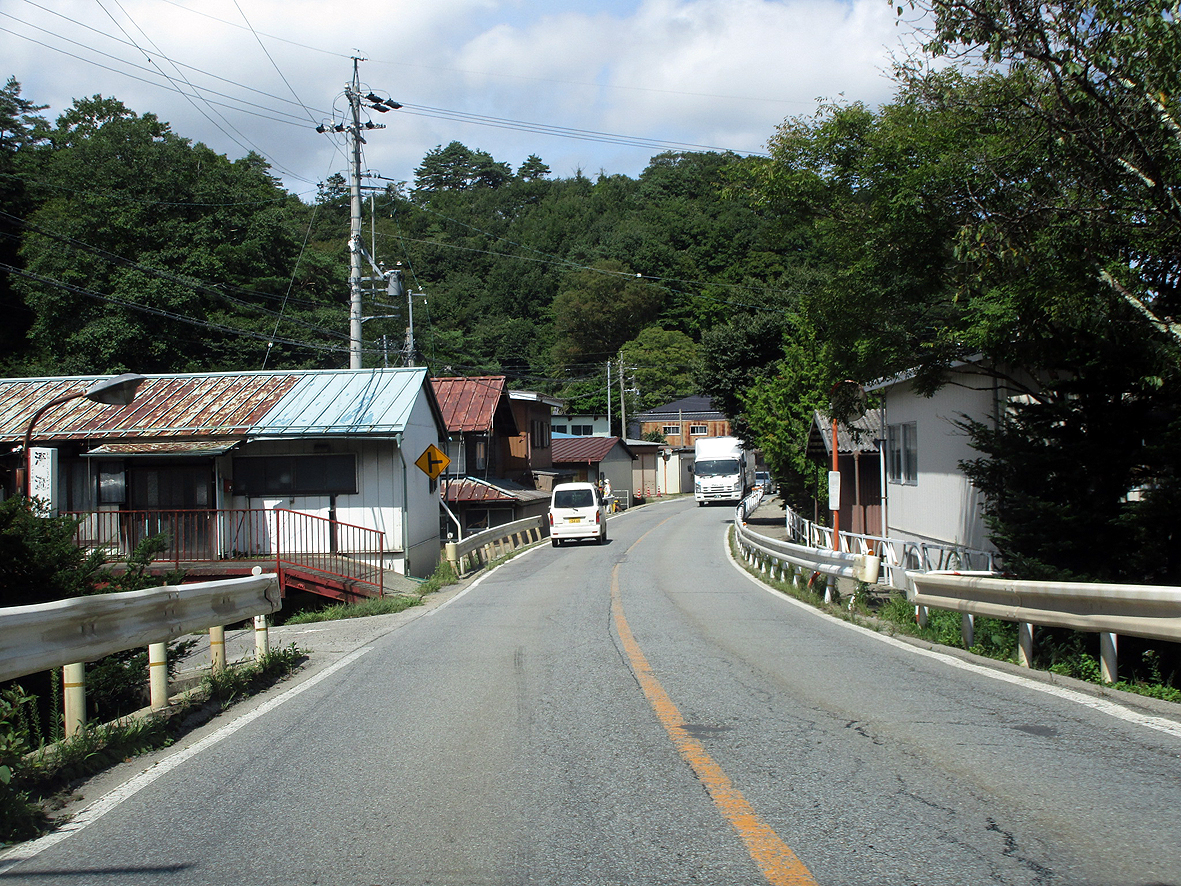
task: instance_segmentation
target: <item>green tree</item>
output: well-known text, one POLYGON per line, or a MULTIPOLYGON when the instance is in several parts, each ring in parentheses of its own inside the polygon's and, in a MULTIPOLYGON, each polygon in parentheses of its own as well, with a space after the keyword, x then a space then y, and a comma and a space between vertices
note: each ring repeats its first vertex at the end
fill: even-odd
POLYGON ((573 272, 567 276, 565 286, 553 302, 555 340, 554 355, 558 362, 565 365, 601 362, 614 356, 623 344, 633 338, 647 325, 657 318, 663 296, 662 291, 638 278, 621 263, 614 261, 599 261, 590 268, 573 272))
MULTIPOLYGON (((1094 271, 1121 297, 1163 331, 1181 341, 1181 334, 1171 320, 1181 309, 1178 274, 1181 269, 1181 34, 1175 5, 1127 0, 1039 3, 1032 0, 935 0, 915 4, 935 17, 936 29, 927 51, 937 57, 973 52, 1008 71, 1032 117, 1053 137, 1060 164, 1067 167, 1073 187, 1063 188, 1052 206, 1061 225, 1085 221, 1093 237, 1106 241, 1108 248, 1093 255, 1094 271)), ((910 68, 905 75, 914 80, 922 75, 910 68)), ((993 218, 1001 227, 1005 220, 998 212, 993 218)))
POLYGON ((542 161, 540 157, 534 154, 530 154, 517 170, 517 178, 523 181, 531 181, 548 177, 551 171, 550 167, 542 161))
POLYGON ((415 182, 414 193, 419 196, 442 191, 464 191, 481 188, 500 188, 513 180, 513 173, 508 164, 497 161, 487 152, 469 149, 460 142, 454 141, 445 147, 440 146, 425 154, 422 164, 415 170, 415 182))
POLYGON ((157 371, 257 367, 267 358, 267 341, 311 342, 299 357, 313 363, 327 353, 317 346, 342 325, 343 289, 336 306, 318 296, 325 270, 311 261, 293 274, 300 247, 304 207, 279 189, 262 159, 252 155, 235 162, 180 137, 151 113, 140 117, 115 100, 97 96, 78 102, 59 118, 41 164, 41 206, 27 218, 20 251, 29 275, 19 282, 19 291, 36 316, 30 334, 40 359, 57 372, 157 371))
POLYGON ((35 604, 92 593, 103 574, 104 559, 99 551, 85 552, 74 541, 78 521, 65 517, 42 518, 32 511, 26 498, 15 496, 0 502, 0 607, 35 604))
POLYGON ((22 173, 30 167, 30 155, 45 138, 48 127, 46 122, 38 113, 45 108, 21 97, 21 85, 11 76, 0 91, 0 302, 6 306, 6 319, 0 330, 0 366, 13 366, 21 360, 27 347, 26 335, 33 322, 33 315, 14 290, 14 282, 7 268, 22 266, 18 254, 21 232, 20 221, 28 215, 34 205, 22 173))
POLYGON ((692 378, 698 355, 698 346, 688 335, 676 330, 668 330, 651 325, 621 347, 621 358, 627 369, 629 379, 640 391, 638 406, 642 411, 689 396, 697 391, 692 378))

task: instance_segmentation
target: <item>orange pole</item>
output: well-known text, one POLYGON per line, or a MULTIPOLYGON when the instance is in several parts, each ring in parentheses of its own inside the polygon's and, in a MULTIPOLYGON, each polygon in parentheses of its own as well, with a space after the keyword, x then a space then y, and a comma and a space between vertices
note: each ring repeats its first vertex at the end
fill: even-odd
MULTIPOLYGON (((839 472, 838 449, 837 434, 838 436, 838 424, 837 419, 833 416, 832 423, 832 468, 833 472, 839 472)), ((833 511, 833 550, 839 550, 839 534, 840 514, 839 507, 840 503, 838 499, 836 503, 838 508, 833 511)))

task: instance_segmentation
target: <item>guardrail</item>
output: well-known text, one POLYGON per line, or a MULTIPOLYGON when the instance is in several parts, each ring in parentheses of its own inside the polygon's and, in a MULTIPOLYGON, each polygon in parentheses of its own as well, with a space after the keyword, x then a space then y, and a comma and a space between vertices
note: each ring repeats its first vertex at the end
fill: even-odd
MULTIPOLYGON (((974 646, 974 617, 980 615, 1015 622, 1018 627, 1018 662, 1027 667, 1033 665, 1033 626, 1057 627, 1099 634, 1101 675, 1103 682, 1115 682, 1118 677, 1118 638, 1120 634, 1181 643, 1181 588, 1133 585, 1005 580, 989 570, 924 570, 904 567, 906 562, 931 566, 930 554, 941 546, 894 542, 870 536, 841 533, 842 550, 833 550, 830 544, 802 544, 774 539, 751 532, 741 520, 750 509, 746 502, 735 512, 736 539, 748 563, 773 578, 787 580, 788 567, 793 565, 791 579, 798 588, 803 572, 875 583, 882 564, 890 570, 889 585, 906 591, 909 601, 915 605, 917 622, 925 626, 930 608, 960 611, 964 647, 974 646), (906 552, 911 559, 899 562, 899 551, 906 552)), ((832 542, 831 530, 819 535, 813 523, 806 531, 807 537, 832 542)), ((986 552, 961 550, 991 567, 994 562, 986 552)), ((943 548, 940 562, 957 549, 943 548)), ((831 602, 831 581, 826 585, 825 600, 831 602)))
MULTIPOLYGON (((856 554, 819 547, 807 546, 769 538, 750 531, 741 519, 735 519, 736 539, 747 563, 773 578, 787 580, 790 565, 806 573, 822 574, 831 578, 856 579, 871 584, 877 581, 879 564, 878 557, 867 554, 856 554)), ((832 602, 833 596, 832 582, 826 582, 825 602, 832 602)), ((798 587, 801 581, 801 571, 790 570, 793 583, 798 587)))
POLYGON ((282 603, 277 575, 261 574, 248 577, 74 598, 27 606, 0 608, 0 682, 64 665, 65 734, 71 735, 86 722, 84 663, 113 653, 148 646, 151 708, 167 707, 167 642, 191 632, 210 629, 214 670, 224 667, 224 626, 255 616, 257 650, 266 652, 266 615, 280 610, 282 603))
POLYGON ((787 536, 798 543, 817 548, 837 549, 843 552, 877 556, 881 563, 880 580, 894 588, 905 591, 908 587, 907 572, 950 570, 994 573, 999 571, 995 554, 958 545, 912 541, 856 533, 840 532, 834 546, 832 528, 818 524, 804 518, 787 508, 786 524, 787 536))
POLYGON ((910 572, 908 599, 917 606, 920 623, 925 623, 927 607, 961 612, 964 646, 973 646, 974 615, 987 616, 1018 623, 1018 654, 1020 663, 1030 667, 1033 655, 1033 626, 1058 627, 1100 634, 1101 675, 1104 682, 1116 682, 1118 671, 1118 634, 1176 642, 1181 641, 1181 587, 1025 581, 975 575, 910 572))
POLYGON ((545 517, 538 516, 491 528, 458 542, 446 542, 445 555, 457 575, 464 576, 470 571, 520 547, 540 541, 545 536, 548 525, 545 517))

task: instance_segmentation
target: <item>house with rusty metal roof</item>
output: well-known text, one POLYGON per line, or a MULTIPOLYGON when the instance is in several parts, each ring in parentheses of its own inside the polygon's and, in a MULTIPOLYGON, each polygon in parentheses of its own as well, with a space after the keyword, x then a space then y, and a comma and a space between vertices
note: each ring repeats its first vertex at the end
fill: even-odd
POLYGON ((583 482, 604 483, 609 481, 613 493, 627 504, 629 500, 627 493, 633 489, 633 463, 636 457, 629 445, 619 437, 581 436, 554 436, 552 443, 552 457, 555 468, 569 474, 569 479, 583 482))
POLYGON ((550 420, 553 408, 561 402, 534 392, 509 390, 505 376, 481 376, 477 377, 443 377, 431 379, 449 435, 448 454, 452 460, 446 471, 443 501, 459 536, 545 513, 553 476, 550 455, 550 420))
MULTIPOLYGON (((848 422, 836 421, 837 466, 841 475, 840 498, 840 526, 843 531, 872 535, 882 535, 882 497, 880 437, 880 417, 875 410, 848 422)), ((815 410, 807 444, 807 458, 830 469, 833 463, 834 421, 826 414, 815 410)), ((817 506, 822 511, 827 505, 818 501, 817 506)))
POLYGON ((132 403, 123 406, 95 403, 82 396, 95 377, 0 379, 0 447, 9 446, 0 483, 8 495, 33 488, 44 506, 81 517, 80 541, 124 553, 146 535, 163 534, 170 540, 166 556, 193 575, 209 575, 212 563, 229 575, 242 563, 275 557, 290 586, 345 598, 386 592, 385 575, 430 575, 438 561, 440 548, 438 491, 430 472, 438 467, 447 429, 424 368, 200 373, 145 376, 132 403), (39 414, 41 408, 57 399, 66 400, 39 414), (303 557, 302 574, 291 564, 303 557))

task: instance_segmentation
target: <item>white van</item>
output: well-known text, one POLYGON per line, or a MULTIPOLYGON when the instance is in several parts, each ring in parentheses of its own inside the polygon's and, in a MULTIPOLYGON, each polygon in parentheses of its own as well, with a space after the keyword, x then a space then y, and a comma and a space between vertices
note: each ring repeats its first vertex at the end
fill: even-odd
POLYGON ((607 541, 607 509, 605 501, 594 484, 583 482, 558 484, 553 488, 549 513, 551 544, 556 547, 568 539, 593 538, 601 545, 607 541))

